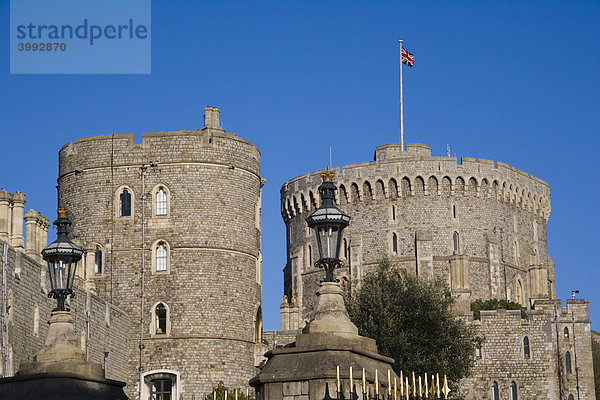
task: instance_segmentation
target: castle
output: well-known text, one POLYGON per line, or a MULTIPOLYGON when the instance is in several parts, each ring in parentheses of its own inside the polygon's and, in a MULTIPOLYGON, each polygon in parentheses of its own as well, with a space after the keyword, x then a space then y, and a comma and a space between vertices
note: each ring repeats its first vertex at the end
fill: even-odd
MULTIPOLYGON (((336 272, 342 283, 351 279, 356 282, 384 258, 388 257, 401 268, 424 278, 446 282, 456 300, 456 313, 475 326, 482 341, 476 350, 476 361, 473 376, 460 383, 465 398, 491 399, 511 398, 513 391, 525 398, 548 399, 569 398, 594 398, 594 387, 588 302, 584 300, 568 300, 566 309, 555 296, 554 266, 547 249, 546 225, 550 212, 550 189, 547 183, 504 163, 480 159, 431 156, 431 147, 421 144, 407 144, 405 152, 399 143, 376 147, 374 161, 334 168, 338 207, 351 216, 352 221, 344 234, 342 256, 346 266, 336 272), (528 319, 521 319, 521 311, 484 311, 480 320, 474 321, 470 309, 471 300, 493 298, 515 301, 527 309, 528 319)), ((282 331, 274 334, 280 337, 304 326, 312 311, 321 271, 314 266, 316 243, 304 220, 317 206, 320 170, 288 180, 281 188, 281 212, 287 228, 288 260, 284 270, 284 301, 281 307, 282 331)))
MULTIPOLYGON (((73 224, 70 238, 86 251, 77 271, 76 296, 69 302, 82 345, 90 360, 104 365, 107 377, 127 381, 126 392, 133 400, 168 394, 177 399, 206 394, 222 380, 227 386, 244 388, 256 373, 266 347, 290 343, 309 318, 322 272, 314 267, 316 248, 304 218, 319 205, 317 172, 292 179, 281 188, 281 210, 287 229, 288 261, 284 271, 285 302, 281 305, 282 330, 262 332, 261 279, 261 191, 260 152, 250 142, 220 128, 218 108, 206 107, 204 128, 192 131, 146 133, 138 144, 132 134, 87 137, 65 145, 59 152, 58 205, 67 209, 73 224)), ((425 278, 446 281, 456 299, 456 314, 475 326, 483 340, 477 348, 474 375, 460 384, 466 399, 509 399, 514 390, 522 398, 551 399, 594 398, 589 313, 586 300, 568 300, 565 309, 555 297, 554 266, 547 250, 546 223, 550 213, 550 187, 543 181, 500 162, 463 158, 459 164, 454 157, 431 157, 429 146, 388 144, 377 148, 374 161, 345 166, 334 171, 338 206, 353 218, 345 235, 342 257, 347 267, 337 270, 339 280, 358 280, 384 257, 391 257, 400 267, 425 278), (482 311, 479 321, 470 316, 470 301, 489 298, 510 299, 526 306, 528 319, 521 319, 521 311, 482 311)), ((0 254, 2 258, 2 374, 12 375, 42 347, 52 303, 47 298, 50 284, 39 252, 47 245, 48 219, 33 210, 24 212, 25 194, 0 191, 0 254)))

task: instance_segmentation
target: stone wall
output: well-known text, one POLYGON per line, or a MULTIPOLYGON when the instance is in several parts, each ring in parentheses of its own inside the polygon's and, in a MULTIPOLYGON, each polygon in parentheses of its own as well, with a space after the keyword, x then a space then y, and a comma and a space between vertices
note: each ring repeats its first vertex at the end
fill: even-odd
MULTIPOLYGON (((399 143, 376 148, 374 161, 348 165, 334 169, 334 182, 339 188, 336 199, 338 206, 352 218, 345 234, 344 248, 340 253, 347 266, 337 271, 339 277, 357 280, 384 257, 391 257, 403 268, 428 278, 435 278, 446 282, 459 300, 461 311, 467 311, 470 300, 493 298, 508 298, 528 307, 530 299, 554 298, 554 276, 552 263, 547 254, 546 225, 550 210, 550 189, 544 181, 500 162, 470 158, 438 157, 431 156, 429 146, 409 143, 405 152, 401 152, 399 143), (459 236, 456 250, 453 241, 454 232, 459 236)), ((318 256, 315 241, 304 220, 319 204, 318 186, 321 182, 320 171, 290 179, 281 189, 281 212, 287 227, 288 243, 288 261, 284 271, 285 293, 289 298, 296 297, 302 311, 300 325, 308 318, 322 272, 313 266, 318 256)))
POLYGON ((95 136, 81 139, 63 146, 59 154, 59 204, 70 212, 74 235, 89 252, 82 278, 90 290, 126 311, 133 322, 128 333, 129 358, 126 393, 131 397, 145 396, 153 375, 170 374, 177 390, 175 395, 208 392, 222 380, 228 387, 244 387, 255 372, 255 346, 259 344, 262 322, 261 297, 260 194, 262 184, 260 174, 260 152, 250 142, 222 129, 219 125, 219 110, 208 106, 205 110, 205 127, 199 130, 151 133, 143 134, 142 143, 135 143, 133 134, 95 136), (166 332, 157 330, 155 308, 163 305, 167 311, 166 332), (125 189, 131 196, 131 216, 121 216, 121 195, 125 189), (157 270, 157 248, 164 245, 167 253, 165 271, 157 270), (162 189, 168 198, 165 215, 157 211, 157 193, 162 189), (142 372, 144 382, 140 389, 138 367, 142 372), (101 252, 102 270, 98 271, 98 252, 101 252))
POLYGON ((567 399, 570 394, 577 399, 577 385, 581 399, 595 399, 593 372, 591 357, 591 339, 588 304, 586 300, 568 300, 565 308, 561 307, 560 301, 545 300, 535 302, 535 310, 527 310, 527 318, 522 318, 520 310, 507 310, 481 311, 481 320, 471 321, 481 341, 481 353, 476 355, 475 365, 471 377, 462 381, 460 387, 461 393, 465 398, 492 399, 492 386, 495 382, 498 386, 500 399, 510 399, 510 388, 512 381, 516 384, 519 398, 532 399, 567 399), (524 347, 525 336, 529 342, 529 357, 527 357, 524 347), (566 366, 566 355, 568 351, 571 359, 570 372, 566 366))
MULTIPOLYGON (((11 376, 17 372, 21 363, 31 362, 44 343, 48 329, 48 321, 52 309, 56 307, 56 300, 48 298, 50 287, 47 271, 47 266, 20 249, 7 246, 6 258, 4 258, 5 241, 0 241, 0 271, 6 275, 7 326, 7 342, 2 344, 3 353, 0 365, 0 375, 11 376), (5 355, 8 368, 4 368, 5 355), (1 260, 7 260, 6 266, 1 260)), ((70 307, 75 320, 75 330, 81 337, 81 347, 87 352, 89 360, 106 366, 106 376, 111 379, 122 380, 128 375, 126 342, 130 319, 126 313, 98 297, 82 289, 83 283, 79 278, 75 280, 75 297, 69 301, 70 307), (105 351, 109 352, 105 361, 105 351)), ((1 323, 4 319, 0 318, 0 328, 4 328, 1 323)))

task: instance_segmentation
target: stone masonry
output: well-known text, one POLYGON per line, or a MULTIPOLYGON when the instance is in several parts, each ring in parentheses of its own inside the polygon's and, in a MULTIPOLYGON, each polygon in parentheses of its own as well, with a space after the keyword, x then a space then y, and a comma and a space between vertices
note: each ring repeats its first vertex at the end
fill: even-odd
MULTIPOLYGON (((456 300, 456 313, 473 326, 483 339, 477 355, 473 376, 461 383, 461 391, 467 398, 492 399, 492 383, 498 384, 500 399, 510 399, 509 386, 514 381, 521 398, 552 399, 567 399, 570 393, 577 399, 577 381, 581 399, 594 399, 589 312, 586 300, 569 300, 565 309, 555 297, 554 264, 548 254, 546 227, 550 212, 550 189, 547 183, 504 163, 480 159, 431 156, 430 147, 422 144, 407 144, 405 152, 398 143, 376 147, 374 160, 333 169, 335 183, 338 187, 336 204, 353 219, 344 234, 341 256, 346 265, 335 272, 342 283, 350 279, 356 282, 383 258, 388 257, 399 267, 428 279, 434 279, 447 284, 456 300), (481 321, 474 321, 470 308, 470 301, 489 298, 506 299, 520 303, 527 311, 528 319, 520 319, 521 312, 504 311, 482 312, 481 321), (531 357, 524 357, 523 340, 526 335, 530 343, 531 357), (571 372, 566 372, 566 351, 571 357, 571 372), (564 329, 568 326, 570 334, 567 338, 564 329), (577 374, 575 364, 575 349, 577 354, 577 374)), ((321 170, 294 178, 284 183, 281 189, 281 212, 287 229, 288 259, 284 271, 284 300, 281 308, 283 332, 269 332, 269 336, 288 337, 292 329, 302 329, 313 310, 317 289, 324 272, 314 267, 318 254, 315 239, 304 219, 319 206, 318 192, 321 170)))
MULTIPOLYGON (((27 219, 28 224, 26 232, 27 240, 24 246, 11 246, 4 238, 0 238, 0 274, 3 278, 0 288, 0 298, 5 305, 0 320, 1 343, 0 368, 0 376, 12 376, 17 372, 21 363, 30 362, 43 345, 47 335, 50 312, 56 305, 56 301, 48 297, 50 286, 46 264, 42 262, 39 251, 46 246, 44 235, 43 242, 34 237, 36 230, 27 219)), ((127 374, 127 354, 126 341, 130 318, 126 313, 95 295, 85 291, 82 279, 75 279, 75 296, 69 303, 74 319, 75 332, 80 336, 81 347, 89 360, 106 367, 106 377, 113 379, 119 379, 127 374)), ((47 218, 29 209, 25 215, 34 216, 43 223, 41 227, 47 229, 47 218)), ((19 194, 25 204, 25 195, 19 194)), ((21 230, 23 213, 16 215, 21 217, 21 230)), ((14 220, 13 226, 18 226, 18 221, 14 220)), ((9 192, 0 192, 0 196, 9 192)))
POLYGON ((87 289, 127 312, 133 324, 127 334, 128 361, 125 375, 118 377, 127 382, 126 392, 130 397, 148 399, 152 379, 171 379, 175 398, 208 392, 222 380, 229 387, 247 387, 248 381, 257 371, 255 366, 262 358, 262 351, 255 354, 256 347, 260 346, 262 329, 260 217, 261 197, 260 152, 250 142, 222 129, 219 124, 219 109, 208 106, 205 110, 205 127, 199 130, 151 133, 143 134, 142 143, 135 143, 133 134, 108 135, 83 138, 65 145, 59 152, 59 205, 67 209, 73 224, 73 235, 90 254, 81 270, 87 289), (166 330, 159 329, 158 308, 166 309, 166 330), (123 215, 123 194, 130 195, 130 215, 123 215), (166 195, 166 207, 159 206, 159 191, 166 195), (166 254, 161 262, 157 254, 161 245, 166 254))

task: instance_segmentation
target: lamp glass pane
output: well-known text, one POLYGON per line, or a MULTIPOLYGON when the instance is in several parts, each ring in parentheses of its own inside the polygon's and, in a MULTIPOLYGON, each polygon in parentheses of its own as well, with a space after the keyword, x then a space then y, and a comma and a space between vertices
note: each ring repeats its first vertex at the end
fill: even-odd
POLYGON ((48 266, 50 278, 51 286, 52 290, 56 289, 55 273, 56 271, 55 267, 55 263, 51 262, 48 262, 48 266))
POLYGON ((318 230, 319 239, 319 244, 320 258, 337 258, 338 238, 339 231, 337 226, 327 226, 323 227, 319 227, 318 230))

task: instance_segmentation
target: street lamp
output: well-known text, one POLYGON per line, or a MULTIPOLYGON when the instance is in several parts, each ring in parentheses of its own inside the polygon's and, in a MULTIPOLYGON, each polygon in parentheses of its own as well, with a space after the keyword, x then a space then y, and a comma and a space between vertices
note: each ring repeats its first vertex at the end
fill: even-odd
POLYGON ((65 301, 68 296, 73 296, 73 283, 75 275, 77 262, 82 258, 83 250, 68 239, 68 227, 71 223, 66 210, 62 208, 58 210, 58 218, 54 223, 57 227, 57 239, 52 243, 42 250, 42 257, 47 262, 52 290, 47 297, 53 297, 57 299, 57 308, 52 311, 69 311, 69 307, 65 307, 65 301))
POLYGON ((322 176, 323 182, 318 188, 321 200, 321 206, 305 219, 309 227, 315 230, 316 237, 319 254, 319 259, 314 265, 320 268, 324 268, 326 272, 325 282, 335 282, 333 270, 342 265, 339 255, 343 230, 349 225, 350 217, 334 205, 335 193, 337 187, 332 183, 333 174, 327 170, 322 176))

